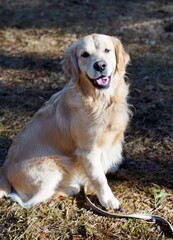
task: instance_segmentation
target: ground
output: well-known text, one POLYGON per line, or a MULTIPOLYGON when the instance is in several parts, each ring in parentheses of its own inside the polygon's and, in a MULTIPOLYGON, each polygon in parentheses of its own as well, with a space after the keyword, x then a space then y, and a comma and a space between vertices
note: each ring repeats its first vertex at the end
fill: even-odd
MULTIPOLYGON (((127 80, 130 84, 129 101, 133 115, 126 133, 124 148, 124 163, 118 172, 108 177, 109 183, 114 193, 124 207, 125 213, 138 212, 159 215, 173 223, 173 130, 173 123, 172 119, 173 107, 173 50, 172 46, 173 38, 173 2, 166 0, 128 1, 100 0, 96 1, 86 0, 43 1, 39 0, 16 0, 12 1, 6 0, 0 0, 0 160, 2 165, 13 138, 40 107, 51 95, 62 88, 66 82, 60 64, 66 47, 80 37, 94 32, 108 34, 120 38, 131 57, 131 62, 127 71, 127 80)), ((10 202, 7 198, 0 199, 0 239, 73 239, 77 240, 82 239, 168 239, 158 227, 152 223, 138 220, 112 219, 98 216, 89 209, 81 192, 77 197, 59 200, 54 198, 29 210, 23 210, 18 204, 10 202)), ((92 200, 96 202, 96 197, 92 200)))

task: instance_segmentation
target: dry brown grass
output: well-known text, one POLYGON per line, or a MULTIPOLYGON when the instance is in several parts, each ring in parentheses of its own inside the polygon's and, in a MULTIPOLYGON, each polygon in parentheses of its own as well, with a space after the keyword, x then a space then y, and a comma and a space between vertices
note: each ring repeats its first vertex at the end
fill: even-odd
MULTIPOLYGON (((46 1, 37 0, 29 1, 14 0, 16 1, 0 1, 0 150, 0 161, 3 163, 9 146, 13 138, 43 103, 55 92, 64 86, 65 81, 60 64, 65 48, 79 37, 92 32, 96 32, 119 36, 131 54, 131 64, 128 69, 128 74, 131 84, 131 91, 129 101, 136 110, 132 109, 134 114, 126 135, 124 152, 125 162, 117 173, 108 177, 111 188, 122 204, 126 213, 137 212, 158 214, 173 223, 173 197, 172 193, 173 183, 173 134, 172 130, 173 90, 172 80, 173 72, 172 52, 173 32, 173 5, 171 1, 116 1, 112 0, 106 1, 102 0, 96 1, 46 1)), ((137 220, 111 219, 99 216, 88 209, 82 192, 78 196, 60 201, 54 198, 29 210, 23 210, 20 206, 5 199, 0 199, 0 239, 51 239, 135 239, 140 240, 168 239, 155 224, 137 220)), ((94 203, 97 198, 93 197, 94 203)))

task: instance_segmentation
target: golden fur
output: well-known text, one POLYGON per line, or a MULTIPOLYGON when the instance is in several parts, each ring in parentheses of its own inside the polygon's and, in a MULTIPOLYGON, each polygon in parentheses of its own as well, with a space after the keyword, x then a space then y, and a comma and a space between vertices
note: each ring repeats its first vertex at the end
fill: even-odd
POLYGON ((101 204, 107 208, 119 208, 119 202, 114 196, 107 182, 105 173, 117 168, 121 162, 122 143, 125 130, 129 119, 127 102, 128 86, 124 80, 125 69, 129 59, 129 55, 125 52, 121 43, 117 38, 99 34, 92 34, 81 39, 74 43, 66 52, 63 62, 63 68, 70 82, 61 91, 53 95, 41 108, 23 130, 15 139, 9 150, 7 158, 2 168, 0 168, 0 197, 6 195, 19 202, 23 207, 28 208, 51 197, 56 192, 63 192, 68 195, 73 195, 79 192, 81 185, 92 186, 95 190, 101 204), (99 69, 94 68, 95 63, 99 69), (96 87, 92 84, 96 83, 96 87))

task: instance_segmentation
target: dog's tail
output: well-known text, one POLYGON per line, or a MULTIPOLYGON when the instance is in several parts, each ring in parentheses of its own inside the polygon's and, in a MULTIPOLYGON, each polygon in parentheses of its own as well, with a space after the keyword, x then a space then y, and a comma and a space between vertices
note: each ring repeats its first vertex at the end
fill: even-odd
POLYGON ((0 198, 4 197, 2 196, 7 196, 11 191, 11 187, 7 179, 6 178, 2 167, 0 167, 0 198))

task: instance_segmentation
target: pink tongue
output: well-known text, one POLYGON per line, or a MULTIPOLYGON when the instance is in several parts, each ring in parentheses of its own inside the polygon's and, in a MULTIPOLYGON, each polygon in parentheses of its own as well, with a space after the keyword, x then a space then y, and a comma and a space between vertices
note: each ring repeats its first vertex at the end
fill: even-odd
POLYGON ((98 85, 107 85, 109 81, 109 78, 107 77, 101 77, 103 78, 98 78, 96 81, 98 85))

